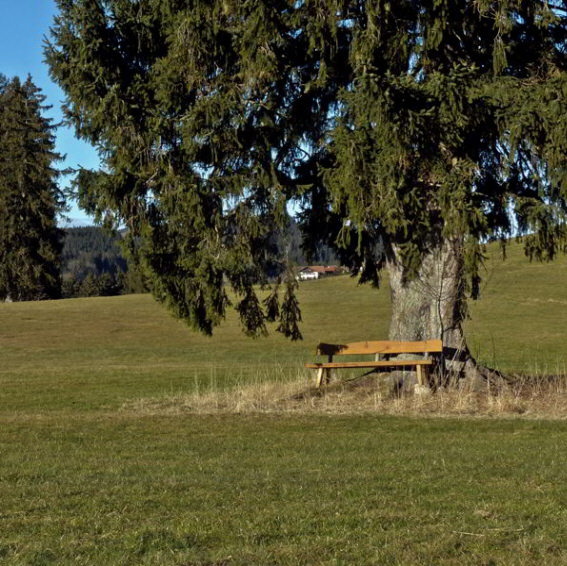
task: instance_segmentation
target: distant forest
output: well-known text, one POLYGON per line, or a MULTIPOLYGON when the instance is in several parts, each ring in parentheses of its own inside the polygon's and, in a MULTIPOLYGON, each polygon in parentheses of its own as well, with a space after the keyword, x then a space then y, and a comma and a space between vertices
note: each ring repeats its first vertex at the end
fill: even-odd
POLYGON ((113 236, 100 227, 66 228, 62 259, 62 275, 63 281, 62 294, 64 298, 99 296, 108 296, 135 293, 144 293, 150 289, 139 267, 126 260, 120 246, 121 237, 120 233, 113 236))
MULTIPOLYGON (((122 234, 111 235, 101 227, 66 228, 62 254, 63 298, 102 296, 109 296, 136 293, 144 293, 150 290, 149 282, 144 276, 140 267, 127 260, 122 252, 120 243, 122 234)), ((292 218, 289 233, 285 238, 279 236, 277 246, 292 264, 300 266, 309 263, 301 249, 301 237, 297 223, 292 218)), ((325 265, 338 265, 337 255, 326 246, 321 246, 312 262, 325 265)))
POLYGON ((318 248, 314 258, 308 258, 301 248, 301 243, 302 239, 298 223, 290 216, 288 233, 285 238, 280 235, 277 239, 277 247, 292 265, 303 266, 310 264, 325 265, 339 265, 339 259, 335 252, 328 246, 321 244, 318 248))

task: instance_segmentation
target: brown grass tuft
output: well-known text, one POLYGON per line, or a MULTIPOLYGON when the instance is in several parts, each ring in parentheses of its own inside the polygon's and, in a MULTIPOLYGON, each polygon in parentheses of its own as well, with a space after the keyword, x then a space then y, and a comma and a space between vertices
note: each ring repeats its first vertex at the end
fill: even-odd
POLYGON ((414 416, 518 417, 544 419, 567 419, 567 375, 549 377, 517 377, 509 384, 473 388, 469 386, 441 388, 436 391, 426 390, 421 395, 411 390, 395 392, 384 378, 369 378, 359 381, 338 381, 319 390, 312 386, 312 377, 300 373, 295 380, 257 380, 253 383, 239 385, 231 389, 217 389, 213 387, 199 392, 140 399, 123 405, 122 411, 151 415, 162 414, 230 414, 285 413, 356 414, 369 413, 414 416))

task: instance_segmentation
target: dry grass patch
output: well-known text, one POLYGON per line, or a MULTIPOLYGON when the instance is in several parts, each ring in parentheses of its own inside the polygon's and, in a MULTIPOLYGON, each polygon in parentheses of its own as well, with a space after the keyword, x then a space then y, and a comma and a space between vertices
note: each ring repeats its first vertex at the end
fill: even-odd
POLYGON ((371 414, 452 417, 459 416, 484 417, 510 416, 543 419, 567 419, 567 375, 530 377, 518 376, 508 384, 440 388, 435 391, 428 390, 419 394, 411 389, 396 391, 389 380, 385 377, 348 381, 337 381, 319 390, 310 384, 313 380, 300 373, 295 380, 286 379, 283 371, 280 378, 260 379, 229 389, 211 387, 195 392, 140 399, 126 403, 122 407, 122 411, 152 415, 205 414, 303 413, 308 414, 371 414))

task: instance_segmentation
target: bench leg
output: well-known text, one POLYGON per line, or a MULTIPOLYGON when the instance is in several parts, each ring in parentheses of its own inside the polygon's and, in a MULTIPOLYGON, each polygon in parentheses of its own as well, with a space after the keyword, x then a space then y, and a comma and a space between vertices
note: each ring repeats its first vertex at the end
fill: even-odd
POLYGON ((417 383, 414 389, 414 393, 417 395, 427 395, 431 393, 431 388, 430 390, 427 372, 427 368, 425 366, 417 365, 416 368, 417 379, 417 383))
POLYGON ((316 386, 318 388, 320 388, 323 380, 323 376, 325 371, 323 368, 319 368, 317 371, 316 386))
POLYGON ((318 389, 324 384, 326 385, 330 383, 332 376, 332 370, 329 368, 319 368, 317 371, 316 385, 318 389))
POLYGON ((421 365, 417 365, 416 367, 417 381, 419 386, 423 386, 424 385, 423 372, 423 368, 421 365))

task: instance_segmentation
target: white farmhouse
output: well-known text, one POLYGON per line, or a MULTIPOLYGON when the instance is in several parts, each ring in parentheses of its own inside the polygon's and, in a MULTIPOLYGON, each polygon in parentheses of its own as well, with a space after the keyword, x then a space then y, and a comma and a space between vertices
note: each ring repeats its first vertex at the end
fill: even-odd
POLYGON ((337 275, 341 273, 341 268, 336 266, 306 266, 299 269, 297 279, 300 280, 307 280, 318 279, 322 277, 328 276, 337 275))
POLYGON ((299 269, 297 277, 298 280, 305 280, 320 279, 321 273, 315 270, 311 267, 307 266, 299 269))

